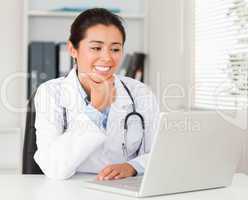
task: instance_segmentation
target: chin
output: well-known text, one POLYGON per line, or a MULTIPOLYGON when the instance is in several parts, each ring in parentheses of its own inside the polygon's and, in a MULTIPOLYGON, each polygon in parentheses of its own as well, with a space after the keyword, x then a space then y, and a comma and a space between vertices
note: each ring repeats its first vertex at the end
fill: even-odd
POLYGON ((113 74, 107 75, 100 75, 99 74, 91 76, 91 78, 94 82, 99 83, 100 83, 110 78, 113 74))

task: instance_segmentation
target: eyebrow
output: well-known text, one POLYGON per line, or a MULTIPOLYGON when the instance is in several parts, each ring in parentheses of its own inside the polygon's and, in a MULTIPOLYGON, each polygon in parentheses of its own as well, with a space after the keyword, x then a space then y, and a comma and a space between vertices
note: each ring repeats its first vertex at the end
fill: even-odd
MULTIPOLYGON (((95 43, 104 44, 104 42, 103 41, 91 40, 90 43, 95 43)), ((117 42, 113 42, 110 44, 114 45, 119 44, 117 45, 122 45, 122 43, 117 42)))

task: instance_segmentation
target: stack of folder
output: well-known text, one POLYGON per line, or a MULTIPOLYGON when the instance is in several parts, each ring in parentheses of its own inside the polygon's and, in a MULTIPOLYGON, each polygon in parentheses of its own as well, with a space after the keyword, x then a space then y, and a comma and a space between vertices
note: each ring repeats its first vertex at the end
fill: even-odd
POLYGON ((121 65, 120 64, 119 70, 117 73, 121 75, 126 76, 133 78, 142 82, 144 82, 144 67, 146 55, 144 53, 140 52, 135 52, 132 54, 127 54, 125 55, 121 65))
POLYGON ((48 80, 62 76, 69 72, 72 67, 72 60, 66 49, 66 43, 62 42, 63 43, 45 42, 38 42, 36 41, 29 44, 28 61, 28 87, 27 98, 29 99, 31 95, 38 87, 42 83, 48 80))

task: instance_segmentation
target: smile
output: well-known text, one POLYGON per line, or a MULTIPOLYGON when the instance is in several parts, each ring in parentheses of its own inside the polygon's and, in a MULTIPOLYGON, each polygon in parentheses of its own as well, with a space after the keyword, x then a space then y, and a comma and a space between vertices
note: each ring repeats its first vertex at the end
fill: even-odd
POLYGON ((96 71, 102 72, 106 72, 110 70, 112 68, 108 66, 95 66, 96 71))

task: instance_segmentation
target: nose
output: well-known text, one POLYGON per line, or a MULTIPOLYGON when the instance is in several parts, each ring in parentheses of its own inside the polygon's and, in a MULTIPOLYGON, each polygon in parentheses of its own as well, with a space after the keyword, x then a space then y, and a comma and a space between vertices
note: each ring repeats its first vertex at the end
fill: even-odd
POLYGON ((112 58, 111 51, 107 49, 103 49, 101 53, 101 60, 106 61, 104 62, 108 62, 112 60, 112 58))

